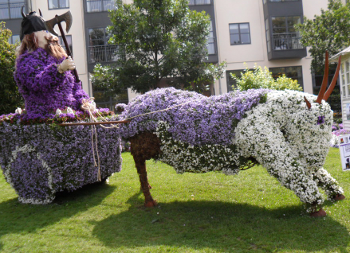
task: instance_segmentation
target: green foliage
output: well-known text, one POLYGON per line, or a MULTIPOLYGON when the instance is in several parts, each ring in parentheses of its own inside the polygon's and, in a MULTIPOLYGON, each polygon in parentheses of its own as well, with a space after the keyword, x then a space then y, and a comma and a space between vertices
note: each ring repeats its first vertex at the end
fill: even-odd
MULTIPOLYGON (((155 208, 143 208, 144 199, 140 187, 139 177, 130 153, 123 153, 123 170, 110 177, 109 184, 88 185, 77 191, 59 195, 53 204, 45 205, 29 205, 19 204, 16 193, 0 172, 0 252, 153 252, 157 253, 168 252, 210 253, 229 252, 350 252, 349 235, 350 228, 349 217, 349 199, 337 202, 326 201, 324 209, 329 216, 322 218, 311 218, 305 213, 303 205, 293 192, 283 187, 260 166, 256 166, 235 176, 227 176, 221 173, 189 174, 176 174, 173 168, 160 162, 147 161, 147 169, 153 197, 158 200, 159 206, 155 208)), ((339 149, 331 148, 326 160, 325 169, 331 173, 344 188, 345 193, 350 193, 350 178, 348 173, 341 171, 339 149)))
POLYGON ((302 91, 302 87, 297 83, 297 81, 287 77, 283 75, 275 80, 272 75, 266 66, 263 70, 260 66, 255 66, 253 71, 247 68, 242 74, 240 78, 237 77, 233 74, 231 74, 232 78, 236 79, 237 87, 231 87, 234 89, 245 90, 252 89, 256 89, 263 88, 277 90, 287 90, 285 89, 302 91))
POLYGON ((321 10, 321 14, 319 16, 315 15, 313 19, 304 18, 304 23, 296 25, 296 29, 300 32, 301 38, 301 42, 304 46, 308 46, 310 47, 309 51, 313 59, 311 66, 312 70, 316 73, 322 73, 324 68, 324 62, 325 52, 328 51, 330 55, 334 55, 346 47, 350 46, 350 3, 344 4, 339 0, 329 0, 328 6, 328 10, 321 10))
POLYGON ((190 11, 186 0, 136 0, 131 4, 123 4, 122 1, 117 1, 117 8, 109 13, 112 24, 109 28, 111 34, 110 43, 118 45, 120 56, 116 66, 107 67, 103 70, 106 75, 99 75, 100 67, 96 67, 95 72, 101 77, 110 78, 111 90, 115 91, 128 87, 138 92, 144 92, 158 87, 161 81, 166 78, 170 85, 177 87, 182 85, 186 87, 190 86, 201 87, 207 82, 211 82, 223 73, 223 65, 216 66, 204 62, 207 56, 206 44, 209 33, 209 16, 203 12, 190 11))
POLYGON ((14 112, 16 108, 22 105, 23 101, 21 96, 18 92, 18 89, 13 77, 13 73, 15 69, 15 51, 16 45, 11 45, 8 41, 12 34, 10 30, 5 28, 5 23, 0 21, 0 84, 0 115, 3 114, 14 112))

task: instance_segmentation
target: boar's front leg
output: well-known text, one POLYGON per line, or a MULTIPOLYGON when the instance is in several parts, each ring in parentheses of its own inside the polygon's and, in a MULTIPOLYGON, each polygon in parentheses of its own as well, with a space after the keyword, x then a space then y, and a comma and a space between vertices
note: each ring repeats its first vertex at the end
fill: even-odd
POLYGON ((141 189, 143 192, 145 199, 145 207, 152 207, 157 205, 157 203, 152 197, 150 191, 150 186, 148 182, 146 166, 146 161, 157 156, 160 152, 160 142, 156 135, 150 132, 144 132, 137 135, 131 138, 130 137, 131 149, 131 153, 133 156, 139 177, 141 185, 141 189))

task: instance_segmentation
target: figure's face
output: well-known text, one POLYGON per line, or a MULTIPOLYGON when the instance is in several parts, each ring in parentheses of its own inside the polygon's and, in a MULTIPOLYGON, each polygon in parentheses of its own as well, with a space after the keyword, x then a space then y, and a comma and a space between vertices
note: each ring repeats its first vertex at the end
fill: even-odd
POLYGON ((46 49, 45 48, 45 47, 48 43, 47 38, 48 38, 52 37, 57 38, 56 36, 47 31, 43 30, 41 31, 34 32, 36 37, 37 38, 39 47, 46 49))

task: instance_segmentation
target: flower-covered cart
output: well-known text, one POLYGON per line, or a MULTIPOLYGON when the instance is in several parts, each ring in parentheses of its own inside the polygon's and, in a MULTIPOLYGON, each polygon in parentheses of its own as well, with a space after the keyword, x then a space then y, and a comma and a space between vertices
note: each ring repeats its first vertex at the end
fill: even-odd
MULTIPOLYGON (((44 204, 52 202, 57 192, 75 190, 85 185, 104 180, 121 169, 121 152, 120 139, 116 129, 99 127, 93 130, 91 126, 82 125, 61 127, 56 123, 69 122, 85 122, 83 118, 89 115, 77 112, 72 113, 63 113, 52 119, 46 120, 42 123, 22 120, 19 113, 4 115, 0 116, 0 165, 6 180, 16 191, 19 197, 19 201, 23 203, 44 204), (92 130, 94 134, 92 141, 92 130)), ((109 113, 107 109, 101 112, 106 117, 109 113)))

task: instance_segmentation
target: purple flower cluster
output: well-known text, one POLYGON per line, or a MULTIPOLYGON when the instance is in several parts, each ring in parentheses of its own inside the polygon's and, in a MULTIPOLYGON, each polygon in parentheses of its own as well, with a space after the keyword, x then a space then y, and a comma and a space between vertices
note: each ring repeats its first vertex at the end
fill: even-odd
MULTIPOLYGON (((72 191, 87 184, 97 182, 97 176, 98 168, 94 166, 91 139, 91 126, 80 126, 60 127, 53 125, 42 124, 32 125, 9 124, 6 120, 0 127, 0 164, 7 181, 10 181, 19 196, 21 200, 28 200, 43 201, 54 198, 53 193, 65 190, 72 191), (30 147, 29 151, 22 151, 23 147, 30 147)), ((114 173, 120 171, 122 162, 120 140, 117 130, 98 127, 98 151, 101 167, 101 178, 103 179, 108 177, 114 173)))
POLYGON ((80 110, 82 99, 86 99, 89 97, 81 87, 81 83, 75 82, 73 76, 69 71, 62 74, 58 72, 57 67, 63 60, 59 60, 48 54, 43 48, 39 48, 32 52, 26 52, 18 57, 16 64, 16 70, 14 74, 14 77, 19 88, 19 90, 25 101, 25 106, 27 113, 25 117, 26 120, 31 120, 41 118, 54 117, 56 109, 63 109, 70 106, 73 110, 80 110))
POLYGON ((264 89, 231 92, 218 96, 207 97, 197 93, 174 89, 175 88, 166 88, 164 89, 158 89, 148 92, 143 95, 139 96, 127 105, 124 111, 121 115, 121 119, 129 119, 135 116, 129 123, 121 127, 121 134, 125 139, 144 131, 155 131, 159 121, 166 121, 170 126, 169 131, 174 139, 194 145, 215 144, 229 145, 234 135, 234 130, 239 121, 244 117, 246 112, 258 104, 268 91, 264 89))
POLYGON ((332 134, 336 135, 337 136, 343 135, 350 134, 350 131, 348 130, 343 129, 343 125, 342 123, 338 124, 334 123, 332 126, 332 134))

